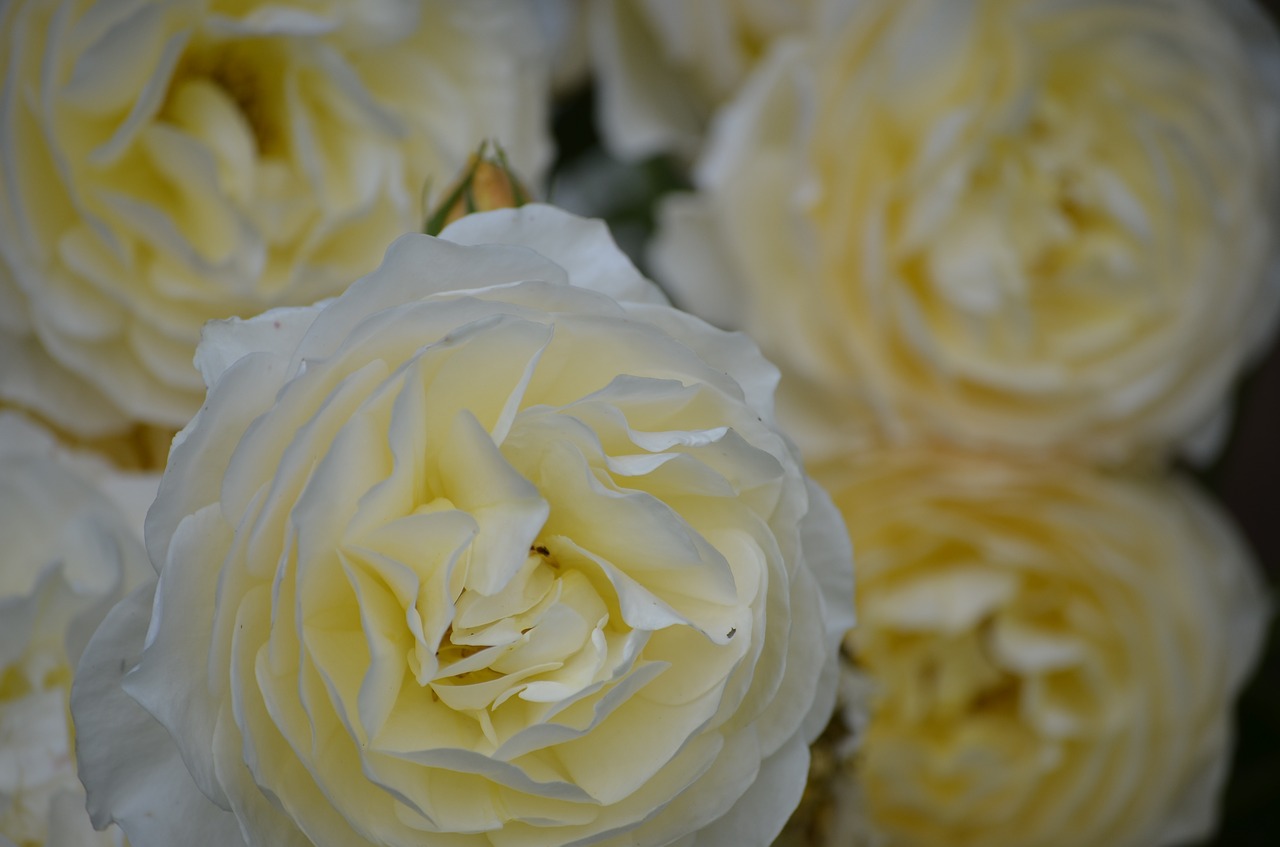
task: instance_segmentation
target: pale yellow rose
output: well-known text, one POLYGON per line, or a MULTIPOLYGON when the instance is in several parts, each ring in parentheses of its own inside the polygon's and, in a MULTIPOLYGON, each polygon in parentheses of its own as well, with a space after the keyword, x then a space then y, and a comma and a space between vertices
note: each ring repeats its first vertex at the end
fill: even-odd
POLYGON ((90 635, 123 593, 153 576, 142 543, 142 516, 155 493, 158 476, 119 475, 93 459, 59 449, 50 435, 14 413, 0 413, 0 844, 22 847, 104 847, 121 842, 119 830, 96 834, 84 809, 85 795, 76 775, 68 700, 72 672, 90 635))
POLYGON ((1228 520, 1191 486, 1175 478, 1108 476, 1067 464, 1034 463, 911 448, 871 453, 819 472, 845 515, 858 557, 857 627, 845 644, 871 685, 870 713, 844 800, 854 826, 868 821, 885 835, 888 847, 1152 847, 1193 842, 1211 832, 1229 760, 1233 701, 1259 654, 1269 606, 1258 571, 1228 520))
POLYGON ((0 399, 24 406, 81 435, 101 435, 138 421, 180 428, 198 408, 205 387, 190 360, 207 319, 254 315, 272 306, 314 303, 372 269, 395 236, 422 228, 427 183, 437 189, 453 179, 483 138, 499 140, 519 173, 536 185, 550 154, 546 131, 546 60, 529 8, 510 1, 306 0, 17 0, 0 5, 0 399))
POLYGON ((93 820, 118 822, 136 847, 229 847, 240 844, 525 847, 577 845, 767 845, 801 797, 811 742, 833 711, 839 640, 852 622, 852 576, 847 534, 828 498, 805 478, 792 447, 771 423, 775 371, 745 336, 722 332, 671 308, 610 241, 604 226, 540 205, 462 217, 436 239, 421 234, 396 241, 382 266, 330 302, 210 325, 196 357, 210 388, 204 407, 177 439, 147 526, 148 549, 161 571, 158 589, 133 595, 112 612, 85 652, 71 700, 93 820))
POLYGON ((786 34, 804 29, 813 16, 816 0, 594 0, 587 7, 590 56, 597 75, 599 126, 606 146, 617 157, 634 160, 666 151, 690 155, 698 150, 713 110, 729 99, 772 42, 786 34))
POLYGON ((818 37, 781 43, 720 118, 694 180, 701 191, 667 205, 655 258, 660 281, 669 282, 678 302, 719 324, 747 329, 784 372, 780 409, 807 456, 835 453, 856 442, 939 438, 963 444, 1061 451, 1113 463, 1222 432, 1225 392, 1243 362, 1271 334, 1278 300, 1275 265, 1280 177, 1280 50, 1269 22, 1245 0, 845 0, 831 4, 818 37))

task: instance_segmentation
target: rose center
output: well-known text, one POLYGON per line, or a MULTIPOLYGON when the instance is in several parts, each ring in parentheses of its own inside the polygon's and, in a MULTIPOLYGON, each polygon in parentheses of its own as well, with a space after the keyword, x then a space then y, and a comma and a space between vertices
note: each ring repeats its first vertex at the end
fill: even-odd
POLYGON ((905 714, 920 722, 955 721, 978 712, 1007 714, 1016 710, 1022 679, 995 663, 989 641, 990 619, 977 628, 956 634, 931 634, 898 636, 899 642, 890 661, 900 669, 901 679, 891 688, 904 698, 905 714))
POLYGON ((1070 101, 1079 94, 1049 90, 1031 117, 987 143, 978 163, 954 165, 968 171, 958 178, 963 186, 945 222, 918 249, 905 255, 903 270, 924 302, 945 307, 927 311, 943 324, 947 335, 970 347, 1005 358, 1012 355, 1044 355, 1056 359, 1092 360, 1129 341, 1134 327, 1123 325, 1122 317, 1133 312, 1122 301, 1150 299, 1150 284, 1140 273, 1149 250, 1150 222, 1132 167, 1125 168, 1125 140, 1114 137, 1114 130, 1077 119, 1084 109, 1070 101))
MULTIPOLYGON (((195 42, 183 55, 173 78, 162 114, 171 119, 182 114, 185 98, 190 98, 192 86, 199 86, 212 91, 234 112, 252 137, 258 155, 264 157, 280 156, 286 152, 288 137, 285 80, 281 70, 285 65, 284 45, 273 39, 251 38, 247 39, 195 42)), ((207 138, 213 147, 218 147, 218 139, 207 138)), ((175 121, 190 126, 190 119, 180 119, 175 121)))
POLYGON ((605 629, 613 617, 594 584, 580 570, 563 567, 551 549, 536 541, 529 551, 523 566, 498 592, 488 595, 464 588, 455 603, 455 613, 437 651, 438 671, 428 684, 439 697, 464 712, 495 711, 512 697, 523 694, 528 699, 531 685, 554 686, 562 690, 579 690, 592 682, 608 651, 605 629))
POLYGON ((863 649, 859 644, 858 657, 882 682, 883 712, 910 723, 952 728, 958 731, 976 719, 993 718, 991 726, 1005 726, 1016 732, 1026 725, 1042 736, 1067 736, 1104 728, 1107 717, 1098 693, 1115 687, 1095 653, 1064 618, 1061 597, 1049 608, 1034 590, 990 611, 964 629, 885 630, 863 649))

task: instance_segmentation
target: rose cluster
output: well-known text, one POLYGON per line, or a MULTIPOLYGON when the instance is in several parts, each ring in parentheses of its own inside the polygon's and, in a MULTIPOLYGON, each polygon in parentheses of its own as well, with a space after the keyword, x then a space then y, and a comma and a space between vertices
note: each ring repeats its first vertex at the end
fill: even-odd
POLYGON ((777 41, 715 120, 692 175, 695 191, 666 198, 652 260, 678 302, 720 325, 748 330, 781 369, 779 417, 843 508, 859 560, 858 625, 845 650, 870 706, 849 702, 841 730, 857 735, 828 748, 849 770, 815 778, 833 797, 814 804, 809 840, 855 844, 867 829, 891 847, 973 845, 1161 845, 1193 841, 1211 833, 1232 739, 1229 714, 1262 641, 1268 609, 1246 547, 1212 505, 1166 471, 1172 457, 1212 458, 1230 429, 1229 388, 1274 332, 1280 299, 1276 230, 1280 223, 1280 39, 1252 2, 1187 0, 853 0, 823 4, 816 25, 777 41))
MULTIPOLYGON (((1173 847, 1212 835, 1232 773, 1233 709, 1265 646, 1272 603, 1246 540, 1193 476, 1229 439, 1243 369, 1265 352, 1280 315, 1280 36, 1254 0, 0 0, 0 846, 405 847, 1173 847)), ((1227 828, 1275 828, 1244 796, 1227 828)))

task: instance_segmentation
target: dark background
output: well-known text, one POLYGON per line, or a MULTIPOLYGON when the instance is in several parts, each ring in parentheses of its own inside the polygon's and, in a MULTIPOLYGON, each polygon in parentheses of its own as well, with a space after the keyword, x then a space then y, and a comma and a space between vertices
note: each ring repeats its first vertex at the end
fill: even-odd
MULTIPOLYGON (((1235 392, 1236 414, 1226 450, 1207 468, 1184 468, 1209 490, 1235 519, 1264 570, 1275 606, 1280 609, 1280 350, 1274 343, 1245 373, 1235 392)), ((1237 704, 1237 737, 1233 763, 1223 802, 1218 833, 1198 847, 1275 847, 1280 844, 1280 628, 1272 623, 1261 664, 1237 704)), ((593 199, 591 213, 607 218, 620 244, 635 254, 653 228, 652 211, 657 195, 687 186, 676 163, 660 159, 636 165, 599 167, 591 91, 587 88, 569 95, 557 111, 558 172, 569 172, 589 158, 598 158, 592 174, 599 174, 601 195, 593 199)), ((1257 0, 1279 22, 1280 0, 1257 0)), ((554 177, 549 200, 572 206, 567 196, 558 197, 554 177)), ((1280 168, 1280 148, 1274 152, 1280 168)), ((1279 220, 1275 237, 1280 239, 1279 220)))
MULTIPOLYGON (((1238 391, 1236 422, 1227 449, 1215 465, 1199 476, 1236 519, 1266 573, 1274 601, 1280 584, 1280 429, 1280 351, 1273 345, 1261 362, 1248 372, 1238 391)), ((1213 847, 1273 847, 1280 842, 1280 630, 1273 621, 1261 666, 1239 701, 1237 747, 1224 802, 1221 826, 1216 838, 1204 843, 1213 847)), ((1273 20, 1280 20, 1280 0, 1263 0, 1261 4, 1271 13, 1273 20)), ((1280 161, 1280 149, 1273 153, 1280 161)))
MULTIPOLYGON (((1239 391, 1236 424, 1226 452, 1215 465, 1200 477, 1234 516, 1265 571, 1275 601, 1280 580, 1280 503, 1276 500, 1280 478, 1280 352, 1273 346, 1263 361, 1246 378, 1239 391)), ((1273 622, 1262 663, 1239 702, 1237 748, 1224 803, 1221 829, 1216 838, 1205 843, 1214 847, 1273 847, 1280 842, 1280 631, 1273 622)))

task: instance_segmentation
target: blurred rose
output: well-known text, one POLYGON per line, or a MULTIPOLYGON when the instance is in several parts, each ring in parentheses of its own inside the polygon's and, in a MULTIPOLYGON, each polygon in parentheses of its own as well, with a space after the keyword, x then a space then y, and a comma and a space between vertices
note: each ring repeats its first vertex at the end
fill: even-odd
POLYGON ((773 40, 803 28, 811 18, 815 0, 597 0, 588 6, 588 35, 591 57, 598 78, 600 130, 611 153, 623 159, 637 159, 668 151, 692 155, 701 143, 711 110, 728 100, 773 40))
POLYGON ((1203 496, 1175 478, 1109 477, 1067 465, 1000 462, 992 458, 904 449, 873 454, 824 473, 847 520, 859 558, 858 627, 845 644, 874 685, 870 717, 855 764, 859 792, 846 805, 863 807, 893 847, 1149 847, 1193 841, 1211 832, 1229 756, 1232 702, 1258 655, 1268 614, 1260 577, 1230 524, 1203 496))
POLYGON ((531 0, 539 28, 548 45, 552 61, 551 74, 553 89, 558 93, 567 93, 588 82, 590 68, 588 54, 586 28, 588 0, 531 0))
POLYGON ((1137 450, 1220 433, 1225 391, 1246 357, 1267 339, 1276 310, 1277 150, 1280 146, 1280 53, 1270 24, 1247 2, 1044 0, 868 0, 833 4, 820 41, 781 44, 721 118, 695 178, 703 192, 678 198, 666 208, 655 261, 681 302, 714 322, 748 329, 784 371, 780 408, 807 455, 822 456, 861 440, 939 437, 966 444, 1065 449, 1098 461, 1124 461, 1137 450))
POLYGON ((117 820, 136 846, 191 844, 568 845, 766 845, 800 798, 811 741, 832 712, 837 645, 853 613, 847 536, 829 500, 806 481, 790 446, 770 423, 775 371, 743 335, 722 333, 667 306, 610 241, 604 228, 543 205, 463 217, 437 239, 412 235, 395 242, 381 268, 329 303, 209 326, 196 358, 211 387, 206 403, 176 444, 147 527, 149 551, 162 568, 155 601, 141 593, 117 607, 90 644, 72 700, 94 820, 117 820))
POLYGON ((529 10, 513 2, 397 2, 174 0, 20 1, 0 5, 0 397, 25 406, 82 435, 99 435, 137 421, 179 427, 198 409, 204 386, 190 362, 203 324, 211 318, 254 315, 271 306, 314 302, 373 268, 394 236, 421 228, 425 185, 441 186, 456 175, 483 138, 500 140, 520 173, 536 183, 547 160, 545 60, 529 10))
POLYGON ((0 844, 83 847, 118 843, 120 832, 95 833, 84 810, 85 794, 76 776, 68 701, 72 671, 90 634, 125 590, 152 575, 141 540, 142 516, 154 493, 158 477, 118 475, 93 461, 57 450, 50 436, 13 413, 0 413, 0 648, 0 844))

